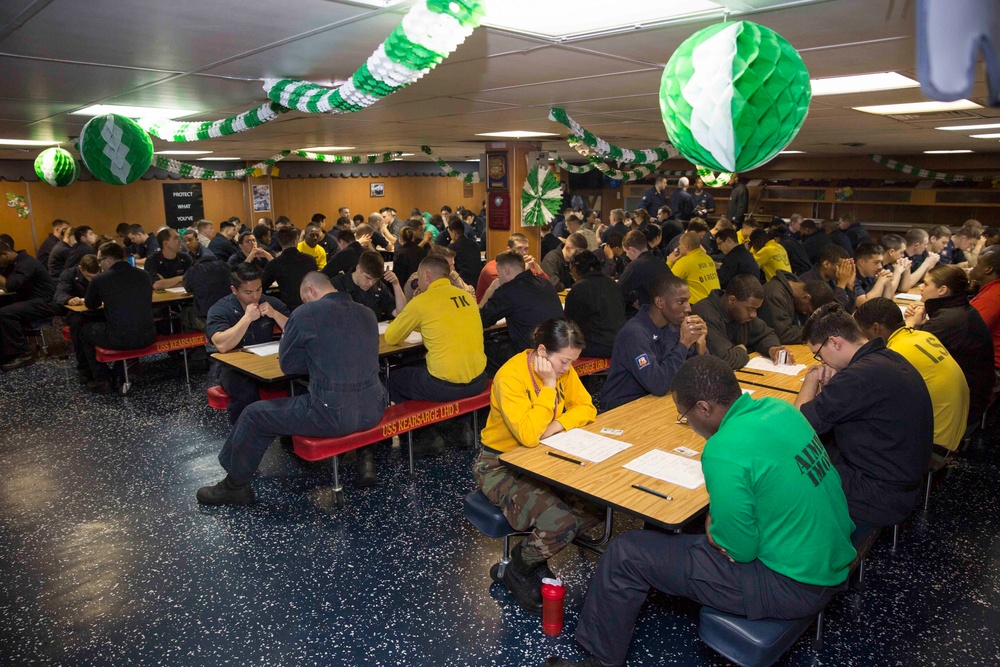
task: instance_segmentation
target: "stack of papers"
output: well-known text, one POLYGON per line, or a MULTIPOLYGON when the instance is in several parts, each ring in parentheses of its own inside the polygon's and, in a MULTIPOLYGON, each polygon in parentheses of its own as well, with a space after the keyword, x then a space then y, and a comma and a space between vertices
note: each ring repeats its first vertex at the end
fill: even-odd
POLYGON ((580 429, 571 429, 542 440, 541 443, 552 448, 586 461, 597 463, 601 462, 630 447, 630 444, 609 438, 580 429))
POLYGON ((166 288, 165 291, 180 294, 185 294, 187 293, 184 287, 169 287, 171 288, 166 288))
POLYGON ((383 322, 378 322, 378 332, 380 335, 384 335, 390 323, 387 321, 383 322))
POLYGON ((899 293, 895 295, 896 299, 908 301, 920 301, 922 297, 918 294, 903 293, 899 293))
POLYGON ((807 367, 803 364, 785 365, 774 364, 769 358, 761 357, 752 358, 744 368, 757 370, 777 373, 792 376, 796 376, 807 367))
POLYGON ((423 341, 421 333, 414 331, 409 334, 405 339, 405 343, 417 344, 421 344, 423 341))
POLYGON ((654 449, 624 465, 624 468, 673 484, 692 490, 696 489, 705 484, 700 460, 685 458, 658 449, 654 449))
POLYGON ((280 341, 271 342, 247 346, 242 349, 260 356, 266 356, 279 353, 279 349, 280 341))

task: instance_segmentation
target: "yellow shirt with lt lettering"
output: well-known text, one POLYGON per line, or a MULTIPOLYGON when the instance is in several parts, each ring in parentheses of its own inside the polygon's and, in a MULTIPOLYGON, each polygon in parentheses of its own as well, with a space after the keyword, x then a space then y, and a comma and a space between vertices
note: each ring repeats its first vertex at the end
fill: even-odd
POLYGON ((392 345, 399 344, 414 330, 419 329, 427 352, 426 361, 428 372, 435 378, 457 384, 467 384, 482 374, 486 366, 483 325, 479 309, 474 297, 467 292, 452 286, 448 278, 441 278, 431 283, 427 290, 410 300, 399 314, 388 326, 384 335, 385 341, 392 345))
POLYGON ((680 258, 671 265, 671 270, 675 276, 683 279, 688 283, 690 294, 690 303, 694 304, 707 297, 712 290, 721 289, 720 282, 717 274, 714 260, 706 253, 702 247, 698 247, 680 258))

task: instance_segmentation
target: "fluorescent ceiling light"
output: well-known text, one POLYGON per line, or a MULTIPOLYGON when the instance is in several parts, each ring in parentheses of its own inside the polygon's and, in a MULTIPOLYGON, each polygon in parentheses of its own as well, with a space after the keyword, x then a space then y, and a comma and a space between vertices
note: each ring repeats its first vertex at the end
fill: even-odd
POLYGON ((467 162, 473 162, 477 163, 480 162, 480 159, 476 158, 478 159, 470 159, 464 160, 467 162))
POLYGON ((161 118, 170 119, 192 115, 199 112, 194 110, 137 106, 107 105, 98 104, 72 112, 71 115, 84 115, 93 117, 111 113, 133 118, 161 118))
POLYGON ((794 150, 786 150, 784 151, 780 151, 779 153, 780 155, 799 154, 804 154, 805 152, 804 151, 794 150))
POLYGON ((210 157, 208 158, 197 158, 197 160, 202 161, 239 161, 243 159, 239 157, 210 157))
POLYGON ((882 72, 877 73, 858 75, 820 78, 811 80, 812 96, 818 96, 891 90, 918 87, 919 82, 894 72, 882 72))
POLYGON ((990 124, 979 124, 975 125, 953 126, 937 127, 936 130, 955 131, 965 131, 993 129, 997 129, 1000 128, 1000 123, 994 123, 990 124))
POLYGON ((878 115, 901 114, 914 114, 975 109, 982 108, 982 106, 966 99, 949 102, 923 102, 856 107, 852 108, 861 112, 878 115))
POLYGON ((184 150, 165 150, 161 151, 155 151, 155 154, 162 155, 204 155, 212 153, 212 151, 184 150))
POLYGON ((971 153, 975 152, 973 150, 965 149, 953 149, 951 150, 930 150, 922 151, 926 154, 952 154, 971 153))
POLYGON ((300 151, 315 152, 348 151, 355 150, 357 147, 349 146, 319 146, 315 147, 303 148, 300 151))
POLYGON ((33 147, 34 146, 54 146, 63 143, 59 141, 24 140, 14 139, 0 139, 0 145, 23 146, 33 147))
POLYGON ((682 2, 665 2, 661 0, 633 0, 623 3, 615 3, 604 0, 575 0, 571 3, 557 2, 539 2, 535 0, 486 0, 486 14, 482 24, 519 33, 552 38, 562 38, 627 29, 659 25, 694 16, 722 15, 724 9, 719 2, 708 0, 686 0, 682 2))
POLYGON ((406 0, 347 0, 354 4, 358 4, 378 8, 390 7, 405 1, 406 0))
POLYGON ((549 136, 558 136, 554 133, 515 130, 511 131, 506 131, 483 133, 478 133, 474 136, 509 138, 525 138, 549 136))
POLYGON ((971 135, 971 138, 986 139, 1000 139, 1000 133, 989 133, 987 134, 979 134, 971 135))

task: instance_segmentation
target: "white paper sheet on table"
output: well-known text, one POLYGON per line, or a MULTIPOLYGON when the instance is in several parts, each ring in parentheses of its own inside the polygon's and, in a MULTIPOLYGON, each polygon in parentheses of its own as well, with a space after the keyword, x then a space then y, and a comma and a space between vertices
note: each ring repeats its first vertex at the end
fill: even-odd
POLYGON ((762 356, 751 359, 744 368, 750 369, 777 373, 792 376, 797 375, 807 367, 803 364, 785 365, 775 364, 768 358, 762 356))
POLYGON ((412 332, 405 338, 405 342, 413 344, 419 344, 423 342, 422 336, 420 332, 412 332))
POLYGON ((920 301, 922 297, 918 294, 902 293, 895 294, 895 298, 902 300, 909 301, 920 301))
POLYGON ((165 291, 180 294, 185 294, 187 290, 183 287, 171 287, 169 288, 165 288, 165 291))
POLYGON ((384 335, 386 330, 388 327, 390 323, 387 321, 383 322, 378 322, 377 327, 378 325, 378 331, 380 335, 384 335))
POLYGON ((274 341, 255 345, 245 346, 244 349, 260 356, 266 356, 279 353, 279 349, 280 341, 274 341))
POLYGON ((496 322, 495 326, 506 326, 507 324, 506 318, 502 318, 496 322))
POLYGON ((705 483, 700 460, 685 458, 658 449, 654 449, 622 466, 625 468, 669 483, 678 485, 691 490, 697 489, 705 483))
POLYGON ((542 440, 541 443, 565 453, 590 462, 598 463, 630 447, 631 444, 609 438, 580 429, 571 429, 542 440))

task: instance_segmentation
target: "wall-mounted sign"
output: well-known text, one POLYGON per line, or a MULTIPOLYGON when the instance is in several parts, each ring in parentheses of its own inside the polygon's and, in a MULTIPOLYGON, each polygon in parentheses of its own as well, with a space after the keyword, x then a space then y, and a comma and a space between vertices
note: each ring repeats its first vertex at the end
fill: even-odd
POLYGON ((487 169, 487 188, 504 190, 508 189, 508 158, 507 153, 492 153, 487 155, 486 161, 487 169))
POLYGON ((510 197, 508 192, 498 192, 487 192, 487 216, 489 229, 498 230, 510 230, 511 226, 510 197))
POLYGON ((170 228, 179 229, 190 227, 199 220, 204 218, 204 207, 201 183, 164 183, 163 187, 166 223, 170 228))

